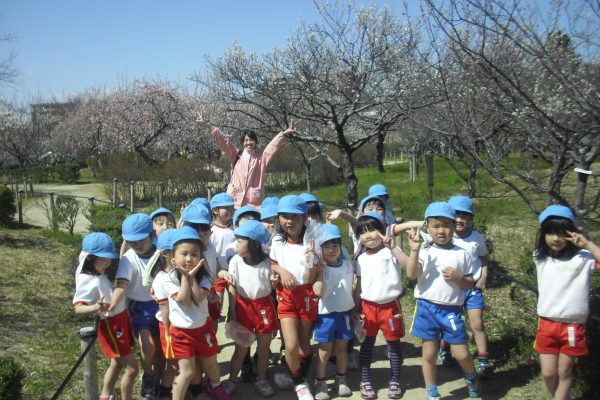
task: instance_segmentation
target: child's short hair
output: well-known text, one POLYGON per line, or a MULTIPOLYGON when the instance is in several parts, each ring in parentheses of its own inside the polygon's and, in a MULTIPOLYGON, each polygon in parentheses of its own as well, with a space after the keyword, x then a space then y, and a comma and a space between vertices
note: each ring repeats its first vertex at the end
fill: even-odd
POLYGON ((251 265, 255 265, 258 264, 264 260, 269 257, 265 252, 263 248, 262 244, 255 240, 248 238, 243 238, 248 240, 248 246, 249 256, 251 261, 251 265))
POLYGON ((307 202, 307 215, 312 216, 318 216, 319 219, 322 220, 322 209, 319 202, 317 201, 310 201, 312 202, 307 202))
POLYGON ((358 236, 364 233, 375 231, 379 231, 382 235, 386 235, 386 227, 383 221, 382 217, 374 213, 370 212, 360 216, 357 222, 356 231, 358 236), (377 215, 377 217, 374 216, 377 215))
POLYGON ((97 271, 95 269, 95 260, 100 258, 92 254, 88 254, 85 259, 82 266, 80 273, 82 273, 90 275, 99 275, 97 271))
POLYGON ((334 239, 328 240, 320 245, 322 246, 320 247, 327 246, 333 244, 338 244, 341 248, 342 244, 342 240, 341 238, 338 238, 334 239))
MULTIPOLYGON (((572 232, 578 232, 573 220, 560 217, 552 216, 544 220, 539 229, 536 239, 536 247, 535 258, 538 260, 542 260, 550 256, 551 252, 546 242, 545 238, 546 234, 567 235, 567 231, 572 232)), ((558 255, 553 255, 553 257, 561 259, 570 259, 577 253, 578 249, 573 243, 567 241, 567 245, 562 249, 558 255)))
POLYGON ((368 205, 372 203, 384 209, 385 210, 386 209, 386 205, 384 200, 380 197, 376 196, 368 196, 362 199, 359 208, 359 212, 363 212, 367 205, 368 205))

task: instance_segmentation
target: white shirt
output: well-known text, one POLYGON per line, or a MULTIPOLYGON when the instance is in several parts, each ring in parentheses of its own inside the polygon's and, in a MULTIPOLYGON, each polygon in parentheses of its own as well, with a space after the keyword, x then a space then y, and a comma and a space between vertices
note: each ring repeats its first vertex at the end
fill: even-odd
POLYGON ((539 294, 537 308, 537 315, 561 322, 585 323, 589 313, 588 297, 589 293, 589 270, 598 270, 598 264, 590 252, 581 248, 570 260, 560 260, 549 257, 539 262, 534 256, 534 261, 536 268, 539 294))
POLYGON ((482 262, 480 257, 486 257, 489 253, 484 237, 478 232, 473 230, 465 237, 460 237, 454 234, 453 243, 457 246, 462 248, 470 255, 472 263, 471 270, 472 270, 473 278, 476 282, 481 277, 482 267, 482 262))
MULTIPOLYGON (((104 303, 110 304, 111 302, 113 290, 112 284, 104 274, 98 275, 94 275, 83 273, 78 273, 76 279, 76 291, 73 300, 74 307, 81 304, 90 305, 95 304, 102 299, 104 303)), ((114 310, 110 312, 103 312, 99 314, 101 319, 103 319, 117 315, 125 310, 125 302, 120 302, 114 310)))
POLYGON ((150 288, 143 285, 143 278, 149 261, 152 255, 148 257, 140 257, 133 249, 129 249, 120 260, 116 276, 116 281, 125 281, 129 283, 126 292, 127 298, 137 301, 152 301, 153 299, 150 294, 150 288))
POLYGON ((211 228, 212 234, 210 240, 215 248, 218 258, 219 263, 222 268, 227 269, 228 265, 228 262, 226 254, 226 250, 228 245, 236 240, 232 229, 228 227, 221 227, 213 224, 211 228))
POLYGON ((218 258, 215 247, 212 243, 209 243, 204 253, 204 258, 208 264, 208 268, 213 284, 216 280, 218 271, 219 263, 218 258))
POLYGON ((256 265, 250 265, 245 262, 242 257, 236 254, 231 260, 229 266, 229 273, 236 279, 236 290, 241 297, 252 299, 258 299, 269 295, 272 289, 270 281, 271 267, 270 259, 267 256, 263 261, 256 265))
POLYGON ((351 310, 354 306, 353 292, 354 274, 354 269, 352 263, 347 260, 343 260, 338 266, 327 265, 324 272, 324 290, 319 299, 318 310, 318 314, 328 314, 334 312, 345 312, 351 310))
POLYGON ((299 285, 308 284, 308 268, 306 262, 305 253, 306 247, 299 243, 289 241, 285 242, 281 240, 281 236, 279 236, 274 238, 271 244, 270 258, 293 275, 297 281, 299 285))
POLYGON ((375 253, 367 251, 360 255, 357 260, 357 274, 360 278, 361 294, 362 299, 380 304, 386 304, 398 298, 403 293, 403 288, 401 278, 401 270, 394 255, 390 249, 385 247, 375 253))
POLYGON ((418 263, 423 271, 418 275, 414 293, 414 297, 427 300, 437 304, 450 305, 456 305, 460 306, 464 304, 465 290, 461 289, 457 283, 450 281, 446 281, 443 277, 441 270, 447 267, 453 268, 463 275, 470 275, 472 262, 466 251, 455 245, 445 248, 433 244, 425 247, 420 250, 418 263))
MULTIPOLYGON (((183 305, 176 301, 175 299, 180 289, 180 284, 177 279, 176 270, 174 269, 168 273, 161 271, 156 275, 152 285, 156 297, 159 304, 163 304, 168 300, 169 310, 169 320, 173 326, 183 329, 191 329, 203 326, 206 322, 209 316, 207 299, 203 300, 200 304, 196 304, 192 301, 187 305, 183 305)), ((210 286, 210 281, 204 277, 200 283, 200 287, 208 289, 210 286)))

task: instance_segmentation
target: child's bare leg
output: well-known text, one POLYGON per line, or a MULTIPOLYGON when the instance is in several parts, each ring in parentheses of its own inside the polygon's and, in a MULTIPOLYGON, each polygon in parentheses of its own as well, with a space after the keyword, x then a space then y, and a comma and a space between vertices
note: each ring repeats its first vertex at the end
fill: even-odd
POLYGON ((194 375, 196 362, 194 357, 190 358, 178 360, 179 370, 179 374, 174 381, 172 393, 173 400, 184 400, 185 398, 188 387, 194 375))
MULTIPOLYGON (((326 375, 326 370, 328 361, 332 353, 333 346, 333 342, 326 342, 322 343, 319 343, 318 359, 316 375, 316 380, 324 380, 326 375)), ((336 366, 338 361, 340 360, 336 360, 336 366)), ((344 353, 347 351, 344 349, 344 353)))
POLYGON ((487 337, 484 330, 483 315, 483 309, 469 309, 468 312, 470 325, 477 348, 479 353, 488 353, 488 346, 487 337))
POLYGON ((308 374, 312 361, 312 349, 310 343, 314 321, 300 321, 299 338, 299 343, 300 351, 299 355, 300 363, 301 374, 305 379, 308 374))
POLYGON ((426 386, 436 385, 436 362, 438 347, 438 340, 423 340, 422 345, 422 368, 424 380, 426 386))
POLYGON ((229 380, 237 380, 240 371, 245 357, 249 350, 249 347, 243 347, 236 344, 233 355, 231 360, 230 367, 229 380))
POLYGON ((541 373, 545 384, 550 394, 554 397, 554 395, 558 386, 558 354, 540 354, 540 359, 541 373))
POLYGON ((270 349, 271 338, 271 334, 257 334, 257 378, 266 378, 269 361, 270 349))
POLYGON ((299 350, 298 319, 294 318, 282 318, 280 321, 282 334, 285 341, 285 359, 289 370, 293 372, 300 370, 299 350))
POLYGON ((153 371, 154 359, 156 348, 155 340, 150 330, 146 329, 141 329, 138 335, 138 339, 140 346, 141 360, 141 364, 143 372, 149 374, 153 376, 153 371))
MULTIPOLYGON (((347 373, 348 355, 347 349, 348 341, 346 340, 335 340, 333 346, 333 351, 335 352, 336 360, 336 371, 338 375, 344 375, 347 373)), ((325 362, 325 366, 328 364, 325 362)))
POLYGON ((467 374, 471 374, 475 372, 473 360, 471 354, 468 349, 466 342, 465 344, 451 344, 451 349, 454 357, 457 361, 463 370, 467 374))
POLYGON ((570 390, 573 383, 573 372, 575 357, 560 353, 558 356, 558 384, 554 396, 554 400, 559 400, 568 399, 568 395, 570 390))
POLYGON ((120 386, 121 392, 121 396, 123 400, 133 400, 133 389, 136 378, 139 372, 139 369, 134 357, 133 353, 127 355, 116 360, 124 369, 124 373, 121 379, 120 386))
POLYGON ((114 394, 114 387, 118 378, 121 369, 121 365, 117 361, 116 359, 111 359, 110 364, 105 373, 103 381, 103 385, 101 393, 102 396, 109 396, 114 394))
POLYGON ((200 363, 212 385, 215 386, 220 382, 220 371, 219 366, 217 362, 217 355, 212 355, 214 356, 200 358, 200 363))

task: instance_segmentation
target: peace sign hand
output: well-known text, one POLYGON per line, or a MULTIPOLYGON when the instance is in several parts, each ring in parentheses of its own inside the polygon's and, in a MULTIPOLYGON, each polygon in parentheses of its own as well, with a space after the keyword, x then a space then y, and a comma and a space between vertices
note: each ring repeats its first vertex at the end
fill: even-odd
POLYGON ((378 231, 377 232, 379 236, 380 236, 383 241, 384 246, 391 250, 392 249, 396 246, 395 245, 393 238, 386 234, 385 236, 383 235, 378 231))
POLYGON ((582 234, 574 232, 567 231, 565 237, 565 239, 575 245, 576 247, 583 248, 587 245, 589 241, 582 234))
POLYGON ((285 136, 288 137, 293 134, 296 133, 296 130, 293 125, 294 125, 294 121, 290 119, 289 125, 287 129, 281 133, 285 136))
POLYGON ((421 242, 419 233, 418 228, 414 227, 411 227, 409 234, 409 244, 411 251, 419 251, 419 250, 421 246, 421 242))
POLYGON ((210 123, 203 117, 203 111, 201 108, 200 110, 196 112, 197 117, 196 118, 196 122, 207 127, 210 127, 210 123))

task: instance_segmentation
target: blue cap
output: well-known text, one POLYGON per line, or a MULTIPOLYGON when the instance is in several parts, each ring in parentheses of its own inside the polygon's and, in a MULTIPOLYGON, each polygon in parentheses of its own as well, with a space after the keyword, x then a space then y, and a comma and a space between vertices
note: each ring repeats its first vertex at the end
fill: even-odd
POLYGON ((199 204, 204 206, 210 211, 211 211, 211 207, 210 203, 207 198, 201 197, 199 197, 192 200, 191 204, 199 204))
POLYGON ((172 248, 179 242, 185 240, 196 240, 200 241, 201 239, 197 231, 193 228, 189 226, 184 226, 178 229, 177 229, 172 240, 172 248))
POLYGON ((295 195, 286 195, 279 200, 278 207, 278 214, 286 213, 291 214, 307 214, 307 205, 305 201, 299 196, 295 195))
POLYGON ((161 207, 155 210, 150 214, 150 218, 153 219, 158 215, 165 214, 169 214, 175 218, 175 216, 172 211, 164 207, 161 207))
POLYGON ((109 235, 99 232, 92 232, 84 237, 82 241, 82 250, 87 253, 102 258, 116 259, 118 256, 115 249, 114 243, 109 235))
POLYGON ((432 217, 445 217, 454 220, 456 219, 456 214, 455 210, 451 205, 446 202, 431 202, 425 212, 425 219, 432 217))
POLYGON ((151 234, 153 230, 152 219, 148 215, 141 213, 137 213, 129 216, 123 221, 122 226, 122 236, 124 240, 131 241, 137 241, 142 240, 146 238, 151 234))
POLYGON ((261 207, 261 208, 267 206, 277 206, 278 202, 279 202, 279 198, 272 196, 270 197, 265 197, 262 202, 261 207))
POLYGON ((260 212, 254 207, 250 205, 246 205, 241 207, 234 212, 233 223, 234 225, 238 225, 238 220, 244 215, 242 214, 253 213, 256 219, 260 219, 260 212))
POLYGON ((541 225, 547 219, 551 217, 556 217, 568 219, 575 222, 575 217, 572 211, 568 207, 560 205, 550 205, 540 214, 538 220, 541 225))
POLYGON ((197 224, 203 224, 210 225, 212 221, 210 212, 207 208, 200 204, 191 204, 185 207, 182 213, 182 220, 186 222, 197 224))
POLYGON ((267 244, 270 240, 270 236, 267 230, 261 222, 254 220, 248 220, 234 231, 234 235, 236 236, 248 238, 256 241, 262 244, 267 244))
POLYGON ((360 204, 359 211, 363 212, 364 208, 369 201, 377 199, 378 200, 383 204, 384 210, 385 208, 385 203, 384 199, 374 195, 368 195, 368 196, 362 199, 360 204))
POLYGON ((172 250, 174 238, 175 238, 179 230, 170 228, 165 230, 158 236, 157 241, 157 245, 156 243, 157 250, 172 250))
POLYGON ((361 219, 372 218, 380 221, 385 226, 386 226, 385 219, 385 217, 375 212, 368 212, 364 214, 363 214, 358 217, 358 221, 361 221, 361 219))
POLYGON ((342 237, 340 229, 334 224, 329 223, 320 225, 320 231, 318 236, 318 240, 321 246, 325 242, 336 239, 341 239, 342 237))
POLYGON ((306 203, 311 202, 318 202, 318 199, 312 194, 308 193, 304 192, 306 193, 302 193, 298 196, 301 197, 306 203))
POLYGON ((260 211, 260 216, 261 220, 277 216, 277 208, 279 200, 277 197, 267 197, 263 200, 260 211))
POLYGON ((388 195, 388 192, 386 187, 382 184, 374 184, 369 188, 368 192, 368 196, 381 196, 388 195))
POLYGON ((458 212, 462 212, 472 214, 474 214, 473 206, 473 202, 468 196, 462 195, 452 196, 448 201, 448 205, 449 204, 458 212))
POLYGON ((219 193, 212 197, 210 204, 211 208, 234 206, 234 200, 232 196, 227 193, 223 192, 219 193))

